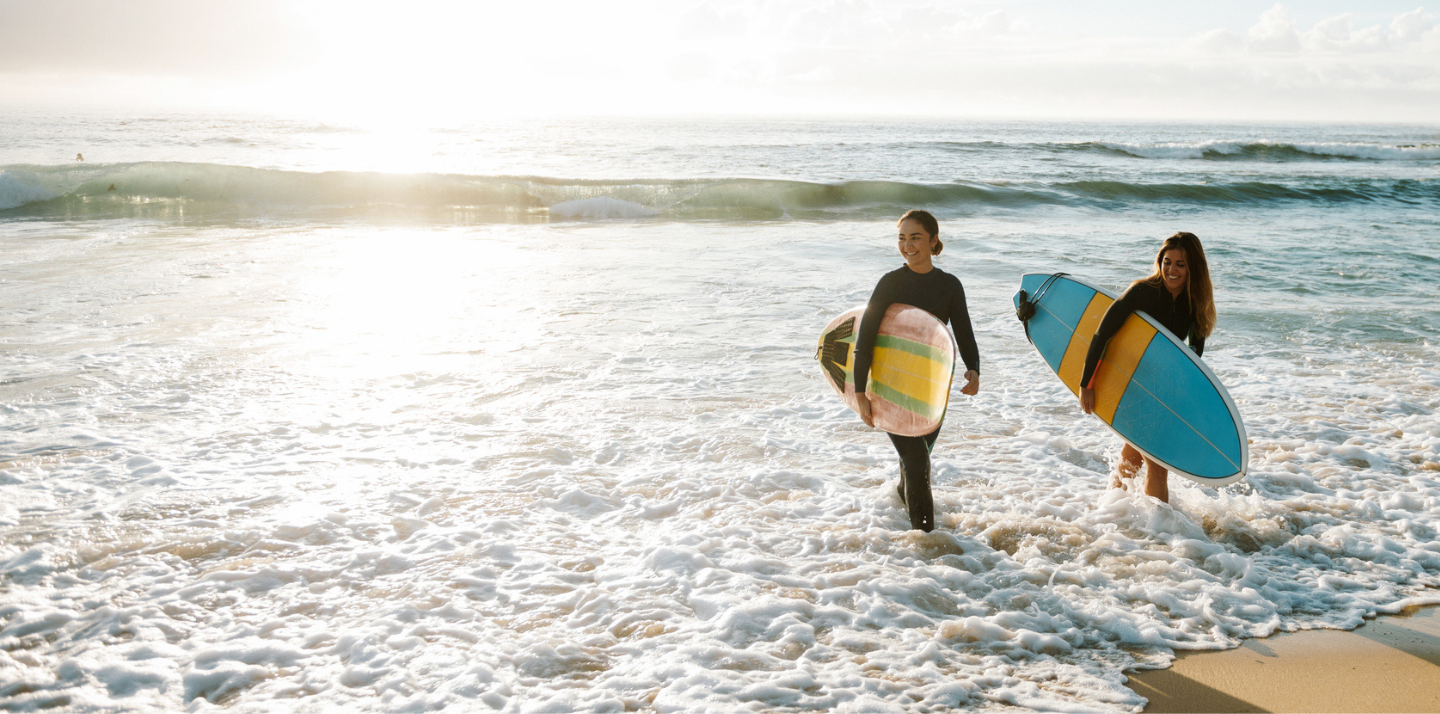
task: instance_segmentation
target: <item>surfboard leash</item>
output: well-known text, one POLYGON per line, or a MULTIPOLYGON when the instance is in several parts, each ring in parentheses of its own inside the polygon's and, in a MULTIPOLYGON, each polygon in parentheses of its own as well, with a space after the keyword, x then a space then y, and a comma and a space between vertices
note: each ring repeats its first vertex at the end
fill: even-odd
POLYGON ((1036 307, 1045 294, 1058 278, 1068 275, 1062 271, 1051 275, 1038 287, 1033 297, 1028 296, 1025 290, 1021 290, 1019 294, 1019 302, 1016 308, 1016 315, 1024 328, 1027 340, 1032 342, 1028 330, 1028 320, 1035 315, 1036 307))

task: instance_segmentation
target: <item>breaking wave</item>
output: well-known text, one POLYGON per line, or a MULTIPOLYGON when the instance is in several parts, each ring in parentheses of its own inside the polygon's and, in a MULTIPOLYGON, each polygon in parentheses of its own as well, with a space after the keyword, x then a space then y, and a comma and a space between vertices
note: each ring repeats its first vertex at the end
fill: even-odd
POLYGON ((1015 209, 1050 205, 1118 210, 1147 204, 1260 205, 1284 202, 1440 204, 1440 181, 1429 179, 1298 179, 1294 182, 1153 183, 1095 180, 1050 183, 849 181, 831 182, 745 178, 578 180, 540 177, 354 172, 307 172, 195 163, 144 162, 89 166, 0 166, 0 217, 88 218, 205 216, 365 216, 395 212, 485 221, 688 219, 756 220, 844 218, 888 213, 917 205, 955 211, 987 206, 1015 209))
MULTIPOLYGON (((935 147, 954 152, 980 154, 991 154, 1009 151, 1024 153, 1037 151, 1056 154, 1087 153, 1141 159, 1279 162, 1300 161, 1413 162, 1440 162, 1440 143, 1425 143, 1394 145, 1358 142, 1322 142, 1294 143, 1259 140, 1255 141, 1131 142, 1095 140, 1076 142, 1020 143, 1015 144, 992 141, 954 142, 938 142, 935 147)), ((904 145, 915 149, 915 144, 904 145)))
POLYGON ((1149 159, 1194 159, 1217 160, 1285 161, 1343 160, 1362 161, 1440 161, 1440 144, 1423 144, 1390 146, 1362 143, 1309 143, 1209 141, 1144 144, 1117 142, 1089 142, 1073 145, 1077 149, 1115 153, 1149 159))

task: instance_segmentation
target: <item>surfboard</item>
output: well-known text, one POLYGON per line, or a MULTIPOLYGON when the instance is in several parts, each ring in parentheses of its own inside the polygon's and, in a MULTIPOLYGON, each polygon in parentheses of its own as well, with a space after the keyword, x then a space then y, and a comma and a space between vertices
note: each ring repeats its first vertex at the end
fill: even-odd
MULTIPOLYGON (((1177 337, 1144 311, 1133 313, 1109 343, 1094 380, 1096 399, 1094 414, 1125 441, 1169 470, 1203 484, 1219 486, 1243 479, 1248 465, 1248 443, 1243 421, 1229 393, 1211 370, 1177 337)), ((1078 396, 1085 360, 1092 338, 1115 295, 1079 279, 1063 274, 1025 274, 1014 300, 1018 316, 1023 316, 1022 298, 1033 307, 1033 315, 1021 321, 1034 348, 1070 391, 1078 396)))
MULTIPOLYGON (((908 436, 921 436, 934 431, 943 422, 948 402, 958 351, 953 335, 941 321, 923 309, 895 303, 887 309, 879 326, 866 393, 870 400, 875 426, 887 432, 908 436)), ((854 348, 865 306, 846 311, 830 321, 821 333, 816 354, 827 382, 850 409, 858 414, 853 371, 854 348)))

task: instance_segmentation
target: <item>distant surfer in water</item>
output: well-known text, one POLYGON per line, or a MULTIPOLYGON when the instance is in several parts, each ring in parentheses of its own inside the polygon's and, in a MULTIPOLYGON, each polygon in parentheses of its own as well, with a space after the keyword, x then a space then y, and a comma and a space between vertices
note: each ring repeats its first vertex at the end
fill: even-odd
MULTIPOLYGON (((899 219, 897 246, 905 265, 882 276, 867 305, 856 341, 853 373, 859 413, 868 426, 875 427, 871 406, 865 391, 880 323, 890 305, 900 303, 924 309, 944 323, 950 324, 966 367, 963 395, 976 395, 979 388, 979 356, 967 308, 964 290, 958 278, 935 267, 932 261, 943 249, 937 220, 927 211, 911 210, 899 219)), ((928 532, 934 530, 934 512, 930 481, 930 455, 939 432, 939 427, 925 436, 888 435, 900 455, 900 483, 897 490, 908 511, 912 527, 928 532)))
MULTIPOLYGON (((1197 357, 1202 355, 1206 339, 1214 327, 1216 316, 1208 265, 1200 240, 1192 233, 1178 232, 1165 240, 1156 256, 1154 270, 1149 277, 1136 281, 1108 308, 1090 344, 1081 379, 1080 404, 1084 413, 1091 414, 1095 407, 1094 377, 1108 344, 1133 312, 1144 311, 1188 344, 1197 357)), ((1126 442, 1110 486, 1124 489, 1123 479, 1137 476, 1143 459, 1146 470, 1145 493, 1168 504, 1168 471, 1126 442)))

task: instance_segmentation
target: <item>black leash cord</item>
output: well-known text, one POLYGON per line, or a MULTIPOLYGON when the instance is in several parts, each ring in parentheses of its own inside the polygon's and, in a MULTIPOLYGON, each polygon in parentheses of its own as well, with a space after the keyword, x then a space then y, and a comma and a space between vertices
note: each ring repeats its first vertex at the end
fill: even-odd
POLYGON ((1028 320, 1034 316, 1038 304, 1048 290, 1058 278, 1068 275, 1066 273, 1060 272, 1048 276, 1035 293, 1033 297, 1027 295, 1024 290, 1020 290, 1020 300, 1016 310, 1017 318, 1021 321, 1026 333, 1027 340, 1031 341, 1028 331, 1028 320))

